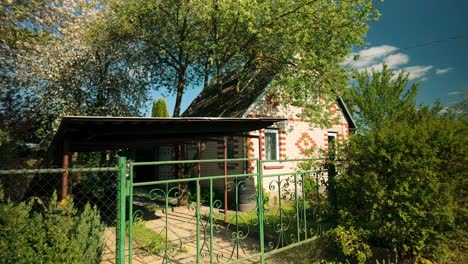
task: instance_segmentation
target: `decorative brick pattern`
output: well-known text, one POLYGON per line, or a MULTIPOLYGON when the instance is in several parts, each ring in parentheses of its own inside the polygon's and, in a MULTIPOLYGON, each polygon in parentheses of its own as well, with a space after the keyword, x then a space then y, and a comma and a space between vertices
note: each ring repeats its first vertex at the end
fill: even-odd
POLYGON ((296 142, 295 144, 296 146, 303 155, 307 157, 309 156, 308 150, 313 149, 317 146, 316 142, 313 139, 307 132, 303 132, 301 136, 296 142))
POLYGON ((324 141, 323 146, 323 150, 326 152, 328 152, 328 133, 324 133, 323 136, 324 134, 323 143, 324 141))
POLYGON ((280 134, 278 135, 279 139, 279 158, 281 159, 285 159, 287 155, 286 156, 287 150, 287 135, 286 131, 281 130, 277 132, 280 134))
POLYGON ((259 154, 260 154, 259 157, 262 161, 263 160, 265 159, 265 130, 263 129, 262 128, 259 132, 259 145, 260 149, 259 154))

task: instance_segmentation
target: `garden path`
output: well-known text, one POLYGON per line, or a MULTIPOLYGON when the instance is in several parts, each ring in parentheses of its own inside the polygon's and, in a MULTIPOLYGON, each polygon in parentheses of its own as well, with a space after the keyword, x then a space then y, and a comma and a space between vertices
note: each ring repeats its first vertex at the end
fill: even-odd
MULTIPOLYGON (((181 251, 176 253, 170 257, 170 263, 196 263, 196 245, 197 241, 196 237, 196 222, 195 211, 186 207, 175 207, 167 213, 168 240, 171 245, 176 245, 181 251)), ((227 228, 219 224, 220 232, 214 232, 213 239, 213 263, 225 263, 233 260, 242 258, 255 252, 255 245, 258 245, 258 241, 250 237, 240 240, 240 244, 230 237, 237 235, 232 231, 233 227, 227 228)), ((210 240, 209 222, 202 219, 200 226, 200 246, 202 249, 202 263, 210 263, 210 256, 209 252, 210 240)), ((106 242, 102 263, 108 264, 115 263, 115 228, 109 228, 105 230, 106 242)), ((164 263, 162 258, 164 252, 156 254, 149 254, 142 249, 136 248, 134 242, 132 262, 136 264, 151 263, 164 263)), ((155 215, 145 222, 146 227, 158 233, 165 234, 165 220, 166 214, 161 210, 156 210, 155 215)), ((238 262, 239 263, 259 263, 259 258, 254 258, 249 260, 238 262)), ((209 207, 201 206, 200 211, 203 216, 209 212, 209 207)), ((127 243, 126 257, 128 262, 128 240, 127 243)), ((271 259, 266 263, 274 263, 271 259)))

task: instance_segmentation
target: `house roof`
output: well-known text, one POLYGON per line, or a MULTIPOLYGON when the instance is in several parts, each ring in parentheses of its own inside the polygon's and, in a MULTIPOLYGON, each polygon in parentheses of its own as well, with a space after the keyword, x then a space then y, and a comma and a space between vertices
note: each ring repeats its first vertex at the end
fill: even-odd
POLYGON ((274 77, 271 69, 267 69, 259 69, 249 74, 245 80, 240 81, 238 77, 225 82, 221 85, 218 84, 209 86, 200 93, 181 116, 190 117, 246 117, 246 113, 250 107, 264 95, 267 90, 268 85, 274 77))
POLYGON ((345 103, 341 96, 340 96, 336 98, 338 105, 342 111, 342 112, 344 116, 347 121, 349 128, 350 131, 356 131, 357 127, 355 122, 345 103))
MULTIPOLYGON (((225 83, 222 87, 218 86, 210 86, 200 93, 189 106, 182 116, 189 117, 246 117, 254 107, 267 92, 269 83, 273 80, 273 76, 266 71, 261 71, 251 75, 249 79, 244 83, 241 90, 237 80, 225 83)), ((338 105, 342 111, 351 131, 356 130, 356 125, 341 96, 337 96, 336 100, 338 105)))
POLYGON ((281 118, 155 118, 133 117, 103 117, 67 116, 62 119, 60 126, 54 137, 52 144, 53 151, 57 154, 63 151, 64 144, 67 144, 68 151, 73 152, 101 151, 106 150, 126 148, 136 148, 150 146, 188 142, 222 136, 235 135, 268 127, 277 122, 286 120, 281 118))

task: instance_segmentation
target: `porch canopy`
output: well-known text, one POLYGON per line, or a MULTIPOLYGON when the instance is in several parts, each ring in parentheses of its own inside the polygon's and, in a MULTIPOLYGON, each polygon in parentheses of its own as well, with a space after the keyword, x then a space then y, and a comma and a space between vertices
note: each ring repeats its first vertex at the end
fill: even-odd
POLYGON ((66 116, 62 120, 59 128, 52 143, 53 148, 55 155, 59 155, 65 152, 88 152, 130 148, 137 149, 143 147, 171 144, 176 144, 224 136, 241 135, 246 132, 253 131, 268 127, 278 122, 287 120, 283 118, 208 118, 203 117, 163 118, 129 117, 105 117, 83 116, 66 116))
MULTIPOLYGON (((63 118, 52 143, 52 148, 56 161, 62 160, 62 166, 65 170, 69 165, 69 152, 93 152, 129 148, 136 149, 161 145, 174 144, 180 144, 223 136, 240 135, 246 132, 253 131, 268 127, 279 121, 283 121, 287 119, 269 118, 204 118, 200 117, 192 118, 154 118, 132 117, 98 117, 68 116, 63 118)), ((62 199, 65 199, 68 191, 68 174, 66 170, 62 176, 62 199)))

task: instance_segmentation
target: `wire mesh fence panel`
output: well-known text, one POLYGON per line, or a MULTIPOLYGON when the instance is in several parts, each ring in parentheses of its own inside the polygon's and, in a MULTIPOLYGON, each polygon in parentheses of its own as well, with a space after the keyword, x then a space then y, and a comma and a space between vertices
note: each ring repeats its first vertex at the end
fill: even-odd
MULTIPOLYGON (((118 167, 100 167, 102 168, 56 169, 19 170, 0 170, 0 183, 3 194, 2 204, 10 203, 12 205, 31 204, 31 218, 38 217, 43 220, 30 228, 40 233, 42 228, 46 234, 48 247, 62 247, 64 252, 81 251, 82 256, 88 263, 97 262, 115 263, 115 257, 117 186, 118 167), (68 179, 66 188, 67 194, 66 198, 62 200, 62 180, 65 173, 68 179), (54 245, 52 236, 56 236, 56 233, 69 241, 59 241, 54 245), (60 245, 61 244, 69 243, 68 249, 60 245), (88 253, 92 248, 96 254, 88 253), (82 247, 78 251, 75 247, 82 247), (91 256, 96 259, 89 259, 91 256)), ((77 258, 63 252, 63 261, 77 258)), ((37 254, 47 254, 38 250, 37 254)), ((29 243, 34 244, 35 240, 29 243)))

